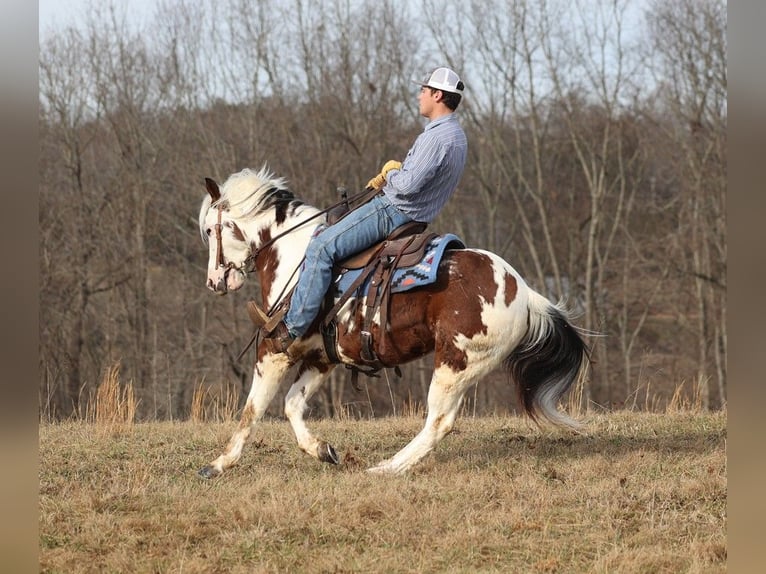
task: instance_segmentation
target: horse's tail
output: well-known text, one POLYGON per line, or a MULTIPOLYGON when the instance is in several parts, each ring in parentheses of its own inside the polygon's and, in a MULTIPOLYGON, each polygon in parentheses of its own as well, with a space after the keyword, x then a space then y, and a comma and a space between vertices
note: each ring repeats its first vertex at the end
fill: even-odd
POLYGON ((570 321, 568 313, 562 306, 553 304, 541 295, 530 289, 528 304, 528 330, 522 341, 506 359, 504 365, 516 387, 520 402, 525 412, 537 423, 541 417, 556 425, 576 430, 582 425, 558 409, 558 404, 561 398, 579 378, 589 363, 589 349, 570 321))

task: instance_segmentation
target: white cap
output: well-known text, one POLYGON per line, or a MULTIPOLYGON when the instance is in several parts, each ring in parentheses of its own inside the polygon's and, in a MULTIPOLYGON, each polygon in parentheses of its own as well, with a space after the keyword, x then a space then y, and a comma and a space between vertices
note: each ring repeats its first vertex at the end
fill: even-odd
POLYGON ((413 80, 413 82, 421 86, 426 86, 447 92, 457 93, 462 95, 464 87, 463 83, 455 72, 448 68, 444 67, 439 67, 429 74, 426 74, 422 81, 417 81, 413 80))

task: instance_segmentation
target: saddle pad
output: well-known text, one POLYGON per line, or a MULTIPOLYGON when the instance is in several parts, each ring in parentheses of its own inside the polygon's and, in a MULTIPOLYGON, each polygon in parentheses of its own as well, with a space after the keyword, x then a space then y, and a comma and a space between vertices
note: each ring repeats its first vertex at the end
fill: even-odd
MULTIPOLYGON (((446 249, 461 249, 466 246, 455 234, 447 234, 435 237, 427 247, 423 259, 416 265, 408 267, 397 268, 394 272, 391 282, 391 292, 396 293, 427 285, 435 282, 439 264, 446 249)), ((363 269, 349 270, 336 278, 334 286, 336 297, 344 293, 361 273, 363 269)), ((365 290, 369 279, 360 288, 365 290)))

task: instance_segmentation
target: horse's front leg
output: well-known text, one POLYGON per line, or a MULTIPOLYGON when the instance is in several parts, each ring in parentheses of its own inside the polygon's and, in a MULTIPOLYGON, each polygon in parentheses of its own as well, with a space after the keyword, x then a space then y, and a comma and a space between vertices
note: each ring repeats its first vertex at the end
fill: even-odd
POLYGON ((319 365, 307 369, 301 373, 297 380, 289 390, 285 399, 285 414, 293 429, 299 447, 305 452, 323 462, 338 464, 339 458, 334 448, 326 442, 316 439, 308 428, 303 417, 307 407, 307 402, 326 379, 333 367, 332 365, 319 365))
POLYGON ((209 464, 198 470, 201 477, 209 479, 217 476, 237 462, 256 422, 261 419, 283 380, 290 369, 291 363, 285 354, 265 354, 259 359, 255 366, 253 382, 238 426, 221 455, 209 464))

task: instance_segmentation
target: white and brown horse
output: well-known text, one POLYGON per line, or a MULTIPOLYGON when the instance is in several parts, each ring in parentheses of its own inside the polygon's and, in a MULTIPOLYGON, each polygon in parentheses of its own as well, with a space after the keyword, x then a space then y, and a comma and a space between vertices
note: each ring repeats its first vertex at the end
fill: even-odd
MULTIPOLYGON (((427 417, 423 429, 399 453, 368 470, 383 473, 403 473, 432 451, 451 430, 465 392, 501 364, 517 388, 523 410, 535 421, 544 419, 558 426, 577 429, 580 425, 558 409, 559 401, 588 365, 587 347, 569 320, 566 311, 532 290, 509 264, 493 253, 476 249, 448 250, 438 269, 436 283, 390 296, 389 330, 393 344, 386 345, 380 360, 388 366, 403 364, 433 352, 434 370, 427 397, 427 417)), ((274 309, 296 280, 306 248, 317 225, 326 221, 323 213, 296 198, 286 187, 283 179, 274 177, 265 167, 258 172, 246 169, 230 176, 221 187, 208 178, 206 195, 199 214, 200 231, 209 243, 208 287, 219 295, 240 289, 251 271, 259 276, 263 308, 274 309)), ((204 478, 215 477, 237 462, 254 425, 262 417, 281 384, 289 377, 291 386, 286 396, 284 409, 300 448, 320 461, 339 463, 334 447, 312 435, 303 418, 307 403, 336 365, 327 358, 319 328, 321 315, 305 336, 293 343, 289 355, 270 352, 265 344, 257 347, 253 382, 238 426, 222 454, 199 471, 204 478)), ((339 356, 344 363, 360 365, 360 317, 362 306, 352 306, 352 297, 337 316, 339 356)))

